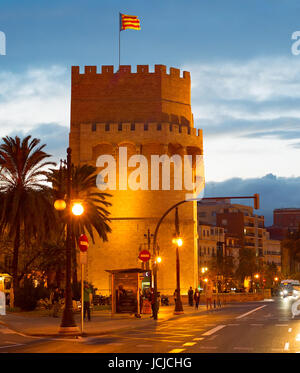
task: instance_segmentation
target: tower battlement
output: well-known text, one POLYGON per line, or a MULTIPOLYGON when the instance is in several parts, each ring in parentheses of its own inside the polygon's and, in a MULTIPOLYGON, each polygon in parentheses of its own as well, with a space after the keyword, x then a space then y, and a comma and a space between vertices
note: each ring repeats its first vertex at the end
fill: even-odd
POLYGON ((78 79, 86 77, 90 77, 92 75, 102 76, 114 74, 150 74, 152 77, 154 74, 168 76, 172 78, 178 78, 190 80, 190 73, 186 71, 182 71, 182 77, 180 69, 170 67, 169 74, 167 71, 167 67, 164 65, 154 65, 154 71, 152 72, 149 71, 149 65, 137 65, 136 72, 131 72, 131 65, 121 65, 119 70, 114 71, 114 65, 101 65, 101 72, 98 72, 98 66, 84 66, 84 72, 80 73, 80 66, 72 66, 72 81, 78 79))
POLYGON ((131 66, 122 65, 116 73, 113 66, 102 66, 99 74, 96 66, 85 66, 84 73, 80 73, 79 66, 72 66, 71 115, 71 126, 75 127, 84 122, 144 122, 148 121, 155 122, 168 122, 193 127, 193 118, 191 108, 191 82, 189 72, 184 71, 182 77, 179 69, 170 67, 169 74, 165 65, 155 65, 154 72, 149 72, 149 65, 138 65, 136 72, 131 72, 131 66))

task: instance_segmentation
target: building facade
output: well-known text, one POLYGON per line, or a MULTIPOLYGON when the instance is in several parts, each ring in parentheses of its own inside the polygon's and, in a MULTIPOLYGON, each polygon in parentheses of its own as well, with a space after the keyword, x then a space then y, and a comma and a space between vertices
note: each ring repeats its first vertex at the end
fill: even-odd
MULTIPOLYGON (((102 294, 110 293, 110 278, 106 270, 141 267, 138 256, 145 234, 153 234, 159 219, 167 209, 176 203, 186 199, 186 189, 175 189, 175 177, 173 163, 170 166, 170 185, 168 190, 163 183, 163 170, 159 169, 159 185, 152 189, 151 176, 152 168, 148 167, 147 189, 136 177, 135 183, 138 187, 134 190, 129 187, 128 179, 133 178, 132 156, 143 156, 149 167, 153 155, 161 156, 192 155, 191 165, 194 177, 195 166, 194 158, 203 154, 202 131, 194 128, 191 106, 191 81, 189 72, 184 71, 182 76, 179 69, 171 68, 168 73, 165 65, 155 65, 154 71, 150 73, 148 65, 138 65, 136 72, 131 72, 131 66, 120 66, 118 71, 114 72, 113 66, 102 66, 100 74, 95 66, 86 66, 82 74, 77 66, 72 67, 71 113, 70 145, 74 164, 90 164, 97 167, 97 171, 101 172, 107 166, 99 161, 99 157, 109 155, 115 162, 116 189, 105 191, 112 195, 110 213, 112 232, 105 243, 98 239, 95 245, 90 244, 88 255, 87 277, 102 294)), ((184 243, 180 249, 181 285, 183 291, 191 286, 197 286, 198 276, 197 211, 196 202, 188 202, 179 207, 180 232, 184 243)), ((158 243, 162 260, 158 272, 158 289, 165 294, 173 294, 176 284, 176 266, 175 249, 172 240, 175 229, 174 221, 175 211, 172 211, 164 220, 158 233, 158 243)))

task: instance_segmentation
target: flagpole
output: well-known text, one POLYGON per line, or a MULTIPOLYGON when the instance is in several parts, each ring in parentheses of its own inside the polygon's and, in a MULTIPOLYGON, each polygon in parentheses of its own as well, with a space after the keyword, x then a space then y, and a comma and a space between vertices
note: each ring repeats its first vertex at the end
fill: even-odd
POLYGON ((121 14, 119 11, 119 71, 120 69, 120 42, 121 28, 121 14))

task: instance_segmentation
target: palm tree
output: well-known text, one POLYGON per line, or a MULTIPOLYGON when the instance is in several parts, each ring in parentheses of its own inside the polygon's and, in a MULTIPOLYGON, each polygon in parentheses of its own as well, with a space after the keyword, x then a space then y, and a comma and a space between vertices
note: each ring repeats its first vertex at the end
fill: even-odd
POLYGON ((7 137, 2 138, 3 143, 0 146, 0 197, 1 201, 0 224, 0 234, 6 232, 13 242, 13 258, 12 263, 13 285, 14 291, 19 287, 18 268, 19 252, 21 241, 21 231, 25 248, 34 239, 38 239, 42 240, 49 235, 55 223, 55 213, 51 203, 50 194, 50 188, 45 185, 46 168, 56 164, 47 160, 51 156, 43 150, 46 145, 40 145, 40 140, 35 138, 31 139, 31 136, 26 136, 22 141, 17 135, 15 138, 7 137))
MULTIPOLYGON (((112 205, 105 199, 111 196, 111 194, 100 192, 96 188, 96 166, 84 165, 72 166, 71 175, 71 200, 80 200, 84 208, 84 212, 81 216, 71 217, 71 226, 73 269, 73 284, 77 284, 77 271, 76 248, 78 244, 78 239, 80 235, 86 232, 90 235, 93 243, 95 243, 94 231, 104 241, 108 240, 107 234, 112 231, 109 225, 109 212, 106 208, 112 205)), ((66 181, 67 177, 66 168, 61 166, 59 169, 52 169, 48 176, 48 181, 52 183, 53 189, 53 199, 62 198, 66 193, 66 181)), ((64 227, 66 223, 66 218, 67 210, 62 213, 61 220, 64 227)))

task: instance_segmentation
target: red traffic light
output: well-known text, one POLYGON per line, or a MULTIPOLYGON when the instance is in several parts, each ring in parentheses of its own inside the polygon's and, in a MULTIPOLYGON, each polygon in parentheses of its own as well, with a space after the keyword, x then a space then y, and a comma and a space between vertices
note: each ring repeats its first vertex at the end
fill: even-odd
POLYGON ((254 193, 254 209, 258 210, 260 206, 259 196, 260 195, 256 193, 255 195, 254 193))

